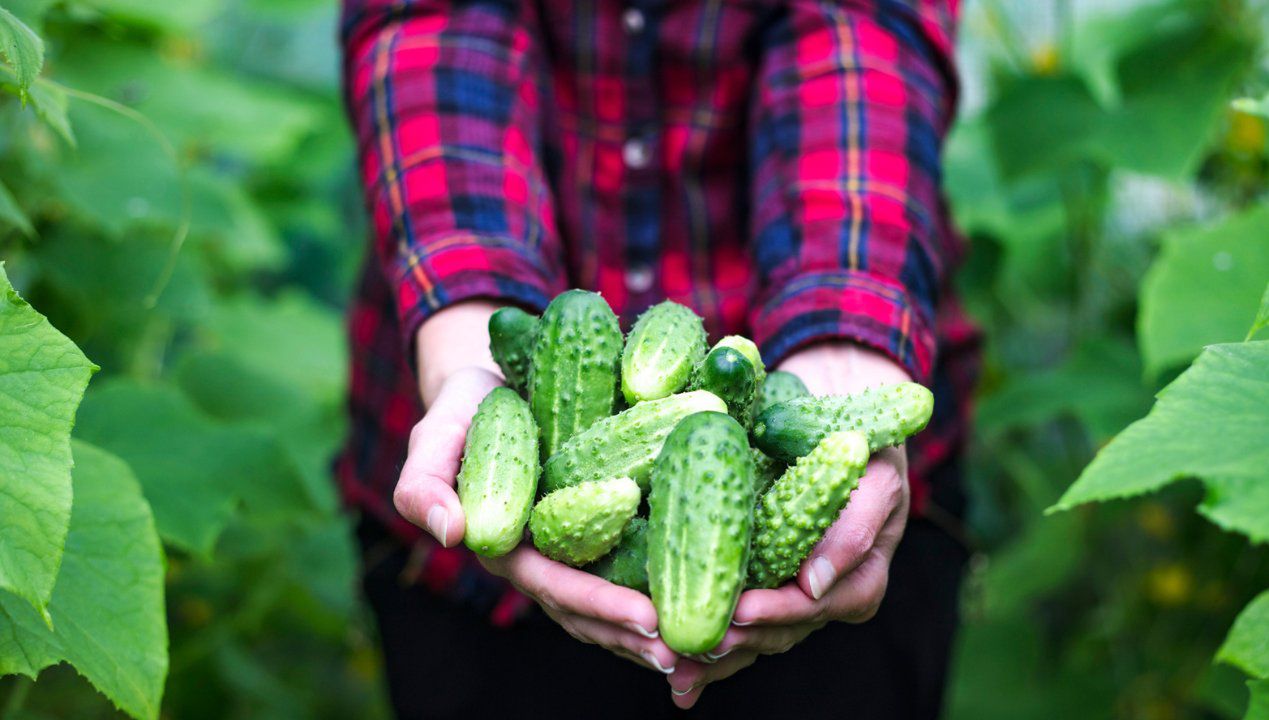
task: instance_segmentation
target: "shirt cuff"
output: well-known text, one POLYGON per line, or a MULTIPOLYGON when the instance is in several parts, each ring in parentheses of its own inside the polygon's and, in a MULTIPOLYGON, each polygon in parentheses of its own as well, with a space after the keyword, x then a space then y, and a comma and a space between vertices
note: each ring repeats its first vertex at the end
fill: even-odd
POLYGON ((562 291, 557 276, 533 253, 527 252, 524 241, 495 236, 461 234, 437 239, 428 239, 426 252, 406 252, 394 259, 392 278, 403 341, 409 363, 413 369, 415 337, 420 324, 437 312, 461 301, 479 298, 514 305, 541 312, 558 292, 562 291))
POLYGON ((816 342, 836 339, 853 341, 883 353, 900 365, 918 382, 926 385, 930 383, 936 345, 931 323, 902 286, 892 279, 863 271, 834 270, 802 274, 765 295, 751 315, 751 327, 764 359, 773 367, 794 351, 816 342))

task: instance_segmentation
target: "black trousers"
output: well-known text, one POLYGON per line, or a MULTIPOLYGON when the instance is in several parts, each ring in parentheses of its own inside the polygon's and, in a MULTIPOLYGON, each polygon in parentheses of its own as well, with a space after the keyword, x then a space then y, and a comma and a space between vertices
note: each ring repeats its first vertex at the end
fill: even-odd
POLYGON ((927 719, 939 716, 952 641, 958 618, 958 592, 967 552, 945 532, 924 520, 912 521, 895 556, 888 592, 877 615, 864 625, 829 624, 786 654, 765 657, 730 678, 708 686, 694 709, 684 712, 673 707, 665 677, 572 638, 539 611, 507 630, 490 626, 481 612, 439 597, 418 585, 403 585, 400 576, 409 552, 365 520, 359 530, 366 566, 362 583, 380 629, 391 702, 400 720, 435 718, 548 717, 554 720, 585 718, 654 720, 658 718, 778 718, 927 719))

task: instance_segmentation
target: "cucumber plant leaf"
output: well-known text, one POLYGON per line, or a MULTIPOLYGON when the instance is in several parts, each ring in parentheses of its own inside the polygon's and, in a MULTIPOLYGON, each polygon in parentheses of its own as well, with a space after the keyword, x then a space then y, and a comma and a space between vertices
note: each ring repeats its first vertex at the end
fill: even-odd
POLYGON ((0 264, 0 590, 8 590, 43 612, 56 580, 70 518, 72 495, 70 434, 76 411, 90 377, 97 367, 71 342, 17 294, 0 264))
POLYGON ((1269 590, 1263 592, 1254 599, 1242 610, 1217 654, 1216 659, 1237 667, 1249 675, 1262 679, 1269 678, 1269 590))
POLYGON ((1206 344, 1242 341, 1262 300, 1269 269, 1269 204, 1263 204, 1241 214, 1232 216, 1213 226, 1189 228, 1164 235, 1161 253, 1141 283, 1138 334, 1146 372, 1152 375, 1190 360, 1206 344))
POLYGON ((1081 504, 1144 494, 1185 478, 1198 478, 1208 490, 1199 511, 1220 527, 1245 534, 1257 542, 1269 542, 1269 443, 1265 443, 1265 428, 1269 426, 1269 341, 1214 345, 1204 350, 1193 365, 1157 395, 1158 401, 1147 416, 1133 424, 1103 448, 1051 511, 1065 510, 1081 504))
POLYGON ((0 55, 12 66, 17 78, 19 95, 25 100, 26 94, 42 68, 44 60, 44 43, 35 32, 12 13, 0 6, 0 55))
POLYGON ((67 661, 122 711, 138 719, 157 718, 168 666, 163 555, 150 510, 130 469, 122 460, 86 443, 74 441, 74 503, 64 557, 48 609, 55 625, 51 630, 28 604, 12 595, 0 591, 0 674, 21 674, 35 678, 44 667, 67 661))
POLYGON ((1264 292, 1256 318, 1245 339, 1250 340, 1262 330, 1266 327, 1269 327, 1269 285, 1267 285, 1264 292))

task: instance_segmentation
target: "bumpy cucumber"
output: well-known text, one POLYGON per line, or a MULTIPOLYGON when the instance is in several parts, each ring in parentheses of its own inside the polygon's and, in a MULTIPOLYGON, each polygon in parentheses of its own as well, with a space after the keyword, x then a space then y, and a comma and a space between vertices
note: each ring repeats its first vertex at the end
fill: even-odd
POLYGON ((844 508, 869 458, 868 442, 863 434, 854 430, 829 434, 816 448, 780 477, 760 501, 755 514, 751 557, 748 571, 750 587, 775 588, 795 575, 800 565, 844 508))
POLYGON ((759 399, 756 412, 760 413, 777 404, 800 397, 810 396, 810 392, 800 378, 790 372, 782 371, 773 371, 767 375, 765 382, 761 386, 759 399))
POLYGON ((637 590, 645 594, 649 593, 647 567, 647 519, 636 517, 629 521, 623 531, 618 545, 607 555, 586 569, 612 583, 637 590))
POLYGON ((628 478, 615 478, 568 487, 547 495, 533 509, 529 524, 535 546, 544 556, 578 567, 594 561, 611 551, 619 542, 624 528, 635 514, 640 501, 640 493, 637 485, 628 478))
POLYGON ((543 460, 555 453, 564 442, 596 421, 612 415, 617 388, 617 374, 622 348, 622 337, 617 319, 607 304, 598 294, 579 290, 571 290, 560 294, 551 302, 540 320, 538 336, 533 348, 529 380, 529 403, 541 432, 543 460))
POLYGON ((908 437, 922 430, 929 421, 933 407, 933 395, 927 388, 915 383, 903 383, 872 388, 847 396, 808 397, 796 398, 769 408, 758 416, 753 427, 754 445, 775 458, 790 462, 808 453, 828 434, 845 430, 857 430, 867 435, 870 451, 902 443, 908 437))
POLYGON ((756 496, 760 498, 768 490, 778 477, 784 473, 787 468, 787 463, 772 458, 756 448, 751 448, 751 454, 754 462, 755 470, 754 478, 756 496))
POLYGON ((538 475, 538 443, 536 426, 528 406, 512 389, 499 387, 490 392, 480 403, 467 434, 465 452, 457 479, 457 491, 466 519, 464 544, 478 554, 494 557, 507 553, 518 544, 533 505, 538 475))
POLYGON ((743 336, 737 335, 730 335, 722 338, 715 344, 714 348, 729 347, 738 351, 748 359, 753 366, 757 380, 757 384, 761 388, 765 381, 767 374, 759 349, 753 341, 743 336))
POLYGON ((669 436, 653 468, 648 533, 648 566, 650 593, 656 608, 661 636, 668 646, 680 653, 703 653, 715 647, 725 634, 746 576, 754 506, 753 464, 743 428, 729 415, 706 411, 684 419, 669 436))
POLYGON ((646 310, 636 321, 626 342, 621 362, 621 384, 624 397, 631 406, 637 403, 666 397, 682 389, 689 383, 693 370, 705 354, 706 336, 702 319, 687 307, 670 301, 665 301, 646 310))
POLYGON ((710 391, 719 397, 726 403, 729 413, 746 428, 751 427, 758 388, 754 366, 742 353, 733 348, 717 346, 708 353, 697 369, 693 387, 710 391))
POLYGON ((550 492, 583 482, 618 477, 629 477, 635 480, 646 494, 652 466, 668 435, 682 419, 696 412, 709 411, 726 412, 726 407, 722 400, 707 391, 692 391, 638 404, 618 414, 598 421, 585 431, 575 435, 546 461, 542 478, 542 492, 550 492))
POLYGON ((508 306, 498 309, 490 318, 488 325, 491 355, 501 369, 508 386, 523 396, 526 392, 533 345, 537 337, 539 318, 515 307, 508 306))

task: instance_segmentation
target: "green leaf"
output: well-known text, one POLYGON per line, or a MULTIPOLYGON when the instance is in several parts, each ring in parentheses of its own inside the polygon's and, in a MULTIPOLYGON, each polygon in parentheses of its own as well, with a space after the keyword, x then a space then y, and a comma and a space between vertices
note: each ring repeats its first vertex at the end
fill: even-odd
POLYGON ((259 429, 217 423, 199 412, 187 399, 172 387, 147 385, 127 380, 114 380, 100 384, 84 399, 76 434, 122 456, 133 467, 152 506, 161 536, 165 542, 210 557, 216 540, 241 502, 253 517, 268 521, 283 521, 310 514, 315 508, 297 471, 275 439, 259 429))
POLYGON ((0 53, 13 67, 17 75, 19 91, 23 98, 42 68, 44 60, 44 45, 40 37, 24 23, 9 11, 0 6, 0 53))
POLYGON ((1004 88, 986 111, 985 118, 1002 176, 1010 180, 1025 175, 1056 171, 1087 157, 1092 140, 1104 119, 1103 112, 1082 80, 1072 76, 1030 76, 1015 79, 1004 88))
POLYGON ((86 385, 97 367, 73 344, 16 293, 0 263, 0 590, 7 590, 28 601, 42 613, 53 591, 70 519, 72 497, 70 431, 86 385))
POLYGON ((1249 705, 1244 720, 1269 720, 1269 680, 1261 679, 1247 682, 1250 693, 1249 705))
POLYGON ((17 229, 28 237, 32 237, 36 234, 29 219, 9 190, 4 184, 0 181, 0 229, 6 224, 17 229))
POLYGON ((1263 679, 1269 678, 1269 591, 1265 591, 1252 600, 1240 613, 1216 656, 1216 660, 1234 665, 1253 677, 1263 679))
POLYGON ((76 139, 68 115, 68 98, 64 88, 58 83, 39 77, 28 92, 28 101, 36 115, 68 143, 73 148, 76 144, 76 139))
POLYGON ((129 468, 120 459, 86 443, 75 441, 74 504, 62 567, 48 609, 54 625, 52 630, 23 602, 0 591, 0 675, 18 673, 34 678, 42 668, 63 661, 70 663, 121 710, 136 718, 157 718, 168 666, 163 557, 152 515, 129 468))
POLYGON ((1269 341, 1216 345, 1206 348, 1193 365, 1158 394, 1158 402, 1146 417, 1132 425, 1104 448, 1049 512, 1068 509, 1083 503, 1130 497, 1151 492, 1183 478, 1199 478, 1208 490, 1199 511, 1222 528, 1243 533, 1257 542, 1269 542, 1269 443, 1265 443, 1265 428, 1269 426, 1269 341))
POLYGON ((1243 340, 1263 294, 1269 270, 1269 204, 1264 204, 1237 215, 1227 217, 1217 225, 1176 230, 1165 235, 1161 252, 1142 282, 1138 326, 1138 336, 1147 373, 1155 375, 1168 368, 1188 361, 1206 344, 1243 340))
POLYGON ((1267 285, 1261 300, 1260 308, 1257 314, 1256 318, 1245 339, 1250 340, 1263 329, 1269 325, 1269 285, 1267 285))

